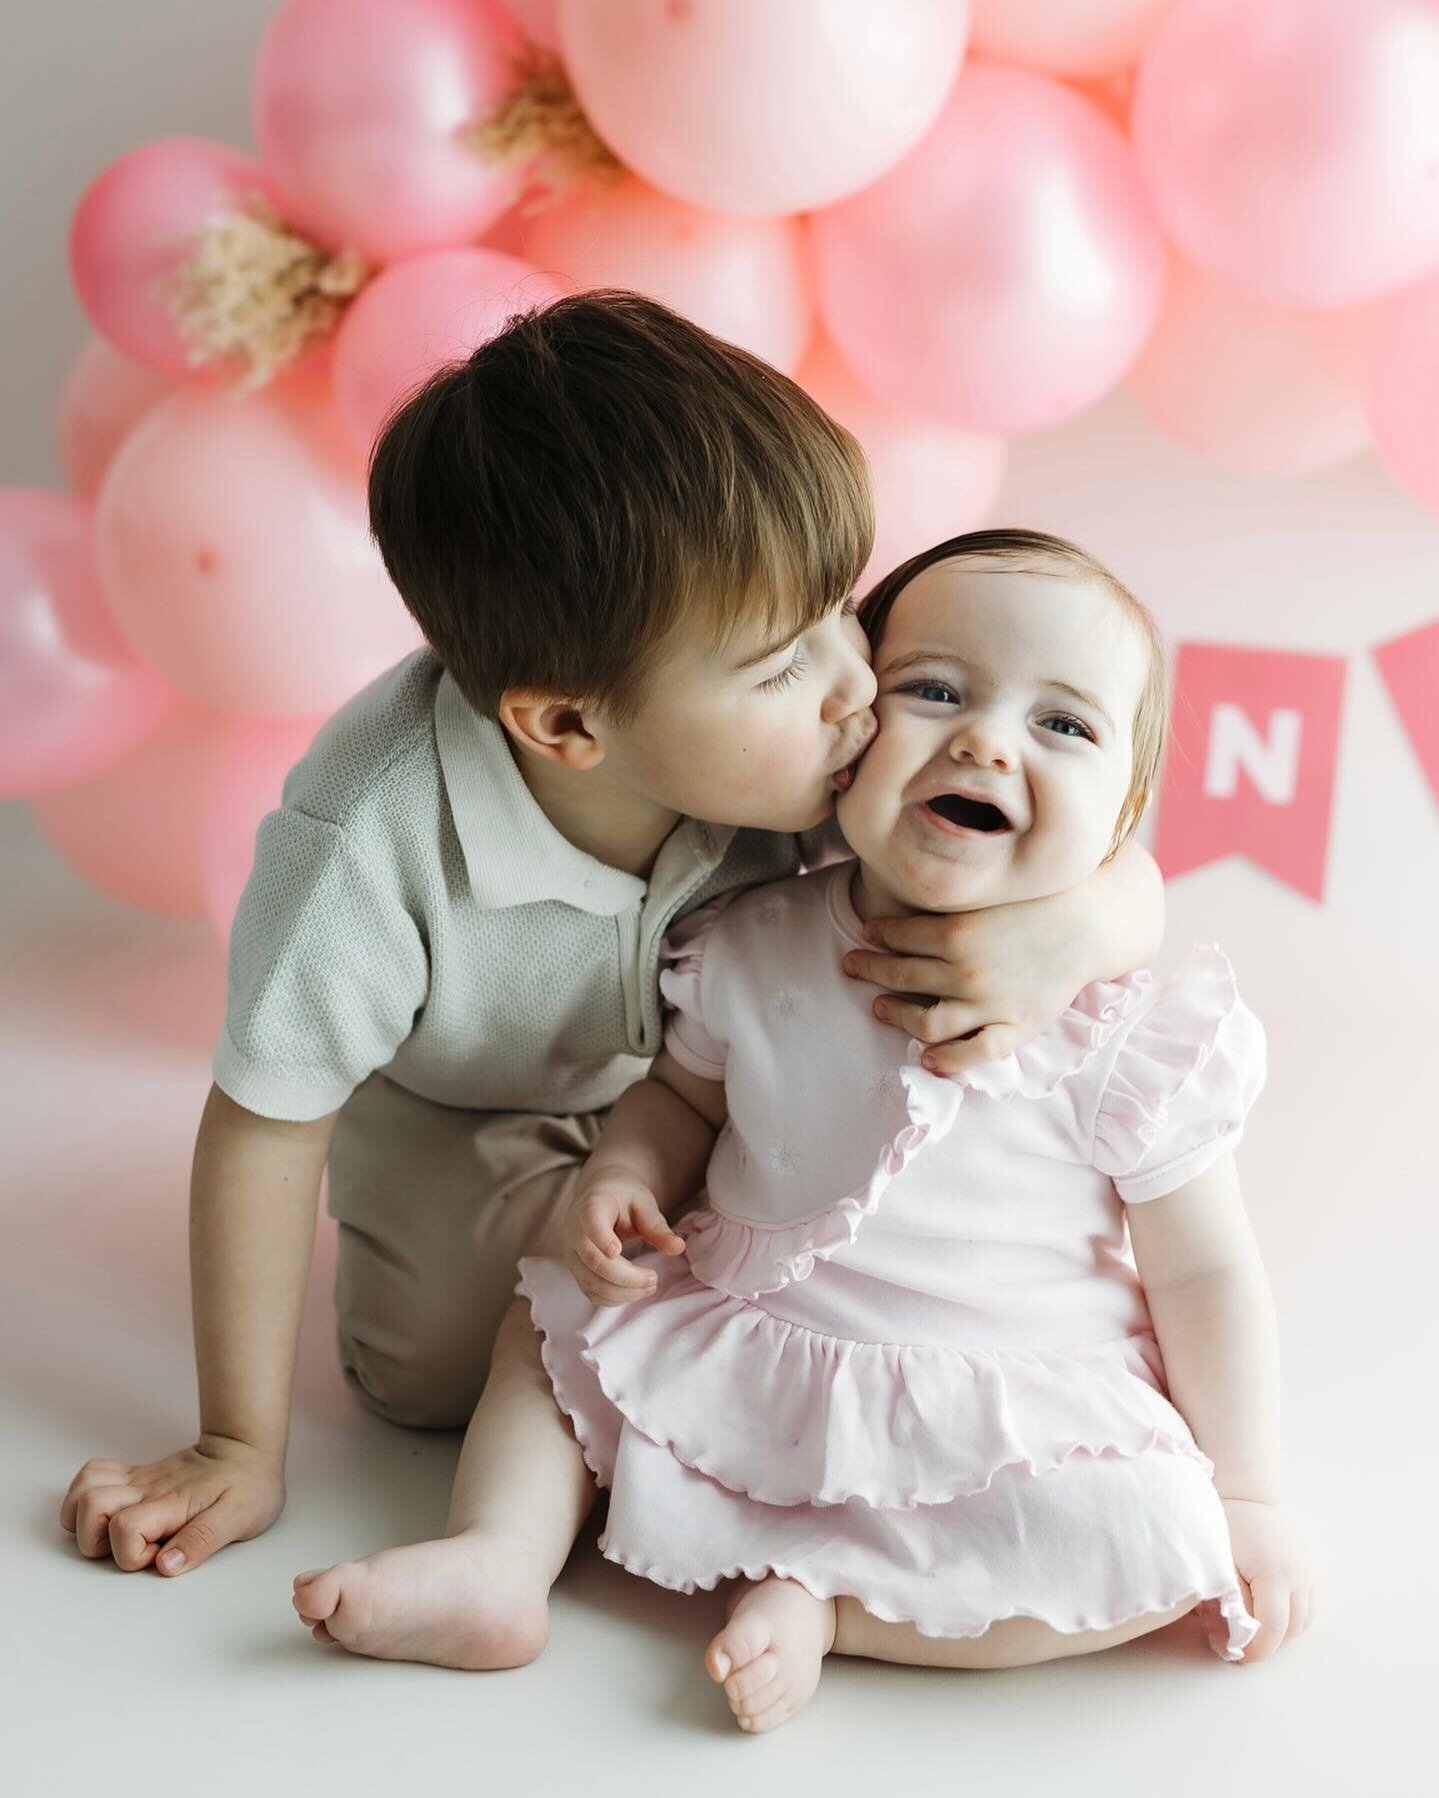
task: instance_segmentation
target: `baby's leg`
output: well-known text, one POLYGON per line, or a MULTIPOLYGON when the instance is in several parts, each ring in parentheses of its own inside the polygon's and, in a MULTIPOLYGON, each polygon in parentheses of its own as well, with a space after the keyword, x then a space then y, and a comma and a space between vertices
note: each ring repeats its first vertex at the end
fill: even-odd
POLYGON ((537 1658, 548 1637, 547 1595, 594 1500, 593 1486, 570 1427, 555 1403, 526 1301, 516 1301, 504 1318, 496 1340, 490 1375, 468 1430, 455 1477, 445 1538, 376 1554, 296 1578, 293 1604, 318 1641, 335 1641, 356 1653, 474 1670, 518 1666, 537 1658))
POLYGON ((1139 1615, 1109 1630, 1063 1633, 1032 1618, 1016 1617, 996 1623, 978 1638, 948 1639, 923 1636, 910 1624, 885 1623, 869 1615, 853 1597, 838 1598, 832 1652, 910 1665, 976 1669, 1010 1668, 1112 1648, 1175 1622, 1195 1607, 1188 1601, 1167 1612, 1139 1615))
POLYGON ((835 1642, 835 1601, 817 1599, 796 1582, 773 1577, 757 1583, 745 1582, 731 1599, 727 1624, 711 1642, 705 1656, 706 1670, 723 1688, 741 1730, 760 1734, 779 1726, 805 1704, 817 1688, 823 1659, 835 1642))

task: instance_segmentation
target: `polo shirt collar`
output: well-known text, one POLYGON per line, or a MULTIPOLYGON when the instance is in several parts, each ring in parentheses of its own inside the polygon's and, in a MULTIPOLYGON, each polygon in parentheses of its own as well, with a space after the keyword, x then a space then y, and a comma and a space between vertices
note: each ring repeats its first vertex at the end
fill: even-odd
MULTIPOLYGON (((597 860, 567 840, 544 813, 524 781, 501 724, 474 711, 447 672, 441 676, 434 705, 437 752, 474 899, 486 910, 556 900, 596 915, 616 915, 642 904, 648 889, 647 881, 597 860)), ((678 855, 693 873, 719 864, 735 832, 732 828, 717 828, 686 820, 662 847, 654 874, 672 866, 678 855)))

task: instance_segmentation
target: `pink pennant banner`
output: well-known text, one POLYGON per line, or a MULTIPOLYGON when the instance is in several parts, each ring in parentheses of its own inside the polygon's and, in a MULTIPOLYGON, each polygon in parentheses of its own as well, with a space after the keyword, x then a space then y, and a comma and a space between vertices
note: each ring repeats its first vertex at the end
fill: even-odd
POLYGON ((1376 647, 1372 653, 1404 728, 1435 795, 1439 800, 1439 620, 1376 647))
POLYGON ((1176 657, 1172 740, 1161 792, 1155 854, 1164 875, 1172 877, 1232 854, 1242 854, 1313 899, 1322 899, 1345 669, 1343 657, 1184 644, 1176 657))

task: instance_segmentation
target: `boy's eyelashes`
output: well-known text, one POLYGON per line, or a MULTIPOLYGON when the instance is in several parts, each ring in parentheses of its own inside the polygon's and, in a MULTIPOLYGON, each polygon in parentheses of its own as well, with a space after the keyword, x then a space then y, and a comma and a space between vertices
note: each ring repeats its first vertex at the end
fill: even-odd
POLYGON ((791 662, 776 674, 758 683, 759 690, 768 692, 778 690, 792 683, 801 676, 808 664, 802 645, 797 645, 795 654, 791 662))

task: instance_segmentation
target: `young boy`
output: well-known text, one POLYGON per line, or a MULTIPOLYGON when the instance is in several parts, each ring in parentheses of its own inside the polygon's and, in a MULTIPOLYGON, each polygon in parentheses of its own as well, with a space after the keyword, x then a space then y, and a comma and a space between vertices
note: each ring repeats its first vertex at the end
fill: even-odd
MULTIPOLYGON (((870 493, 859 447, 786 378, 635 295, 591 293, 517 320, 464 363, 437 376, 394 417, 376 451, 370 478, 371 522, 393 580, 430 644, 356 697, 324 728, 259 833, 255 868, 234 925, 226 1022, 195 1150, 190 1249, 201 1430, 193 1443, 152 1464, 89 1460, 70 1484, 60 1515, 85 1555, 174 1575, 267 1528, 281 1512, 295 1350, 323 1168, 339 1230, 336 1293, 340 1362, 351 1389, 382 1417, 414 1427, 462 1427, 474 1408, 521 1254, 554 1252, 566 1202, 605 1111, 660 1048, 657 949, 668 923, 727 890, 792 873, 824 852, 817 832, 873 732, 873 678, 849 596, 870 552, 870 493)), ((1163 909, 1154 864, 1136 849, 1095 875, 1105 892, 951 919, 894 920, 877 940, 902 954, 860 957, 856 975, 939 1003, 886 1002, 894 1026, 934 1044, 941 1072, 1005 1052, 1048 1025, 1086 983, 1145 961, 1157 945, 1163 909)))

